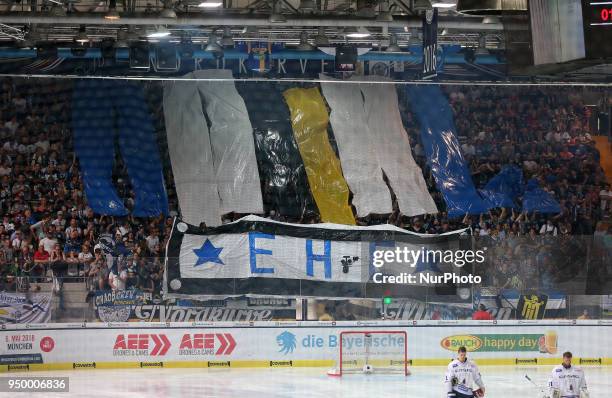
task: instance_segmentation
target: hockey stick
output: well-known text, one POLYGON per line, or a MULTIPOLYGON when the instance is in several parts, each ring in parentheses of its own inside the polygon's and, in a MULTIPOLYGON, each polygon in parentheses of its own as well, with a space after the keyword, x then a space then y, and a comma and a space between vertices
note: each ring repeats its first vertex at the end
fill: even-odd
POLYGON ((544 397, 548 397, 548 395, 541 386, 539 386, 526 374, 525 373, 525 378, 535 387, 539 389, 539 390, 543 395, 544 397))

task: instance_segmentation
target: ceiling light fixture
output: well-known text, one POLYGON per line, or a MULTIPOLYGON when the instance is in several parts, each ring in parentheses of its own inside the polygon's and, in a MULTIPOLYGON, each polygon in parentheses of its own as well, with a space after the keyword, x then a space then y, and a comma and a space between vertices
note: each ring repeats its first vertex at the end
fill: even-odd
POLYGON ((272 8, 272 12, 269 17, 269 22, 272 23, 282 23, 286 22, 286 19, 282 13, 282 5, 279 0, 274 0, 272 8))
POLYGON ((211 33, 208 38, 208 40, 207 44, 204 49, 205 52, 209 52, 212 53, 213 57, 216 58, 221 58, 223 55, 223 48, 218 44, 215 36, 211 33))
POLYGON ((308 34, 305 30, 300 33, 300 42, 296 49, 298 51, 311 51, 315 49, 308 41, 308 34))
POLYGON ((389 3, 385 1, 384 1, 380 3, 379 13, 375 19, 379 22, 392 22, 393 20, 393 16, 391 12, 389 10, 389 3))
POLYGON ((210 0, 212 1, 205 1, 198 4, 198 7, 203 8, 217 8, 222 6, 222 2, 214 1, 210 0))
POLYGON ((355 38, 365 38, 371 36, 371 33, 364 27, 354 28, 356 27, 348 27, 344 29, 344 33, 346 37, 355 38))
POLYGON ((259 28, 255 26, 245 26, 242 31, 242 33, 247 35, 250 36, 255 36, 259 35, 259 28))
POLYGON ((220 42, 221 46, 226 47, 234 47, 235 43, 233 38, 231 34, 231 29, 229 26, 225 26, 227 27, 224 27, 224 32, 222 38, 220 42))
POLYGON ((315 44, 315 46, 320 47, 327 46, 330 44, 329 40, 325 34, 325 29, 324 27, 320 27, 319 26, 317 35, 316 35, 314 40, 315 44))
POLYGON ((120 19, 120 15, 116 9, 116 0, 110 0, 108 10, 104 17, 105 19, 110 20, 116 20, 120 19))
POLYGON ((440 1, 436 1, 431 4, 431 6, 434 8, 451 8, 456 6, 456 3, 447 1, 446 2, 440 1))
POLYGON ((222 49, 219 44, 218 44, 215 36, 211 34, 208 38, 207 44, 204 50, 205 51, 209 52, 222 51, 222 49))
POLYGON ((149 38, 161 38, 166 37, 171 35, 171 32, 164 26, 158 26, 156 29, 148 33, 147 36, 149 38))
POLYGON ((496 16, 485 16, 482 21, 483 24, 497 24, 501 22, 499 18, 496 16))
POLYGON ((89 38, 86 32, 86 28, 84 24, 79 27, 79 31, 75 37, 75 41, 82 44, 89 42, 89 38))
POLYGON ((170 4, 166 5, 168 6, 164 6, 164 9, 159 13, 159 17, 161 18, 176 19, 176 13, 171 7, 173 6, 170 4))

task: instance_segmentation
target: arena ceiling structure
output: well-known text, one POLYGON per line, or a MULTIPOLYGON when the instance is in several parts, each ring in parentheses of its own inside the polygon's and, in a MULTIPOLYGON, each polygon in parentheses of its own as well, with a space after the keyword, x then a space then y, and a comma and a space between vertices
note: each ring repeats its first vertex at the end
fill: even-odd
MULTIPOLYGON (((477 79, 538 78, 548 80, 585 80, 608 81, 612 78, 605 67, 609 60, 594 57, 568 62, 555 61, 544 66, 533 67, 540 50, 545 52, 551 48, 545 45, 538 47, 534 38, 534 25, 542 25, 532 14, 528 0, 0 0, 0 73, 6 73, 33 66, 25 61, 44 58, 49 61, 43 64, 33 63, 34 70, 58 71, 59 60, 115 58, 127 62, 134 47, 177 49, 177 57, 196 58, 207 52, 216 58, 234 48, 243 55, 233 55, 236 60, 251 51, 251 45, 276 45, 276 51, 297 51, 299 55, 289 54, 290 59, 322 60, 318 50, 331 54, 324 49, 349 44, 377 53, 390 53, 385 59, 375 55, 369 60, 404 61, 407 67, 417 70, 423 56, 423 17, 428 10, 437 10, 437 45, 439 51, 450 50, 437 62, 446 64, 439 71, 443 79, 477 79)), ((574 32, 564 32, 559 41, 559 46, 576 38, 574 32)), ((554 12, 547 4, 537 0, 545 14, 554 12)), ((62 67, 66 72, 75 66, 68 61, 62 67)), ((557 22, 545 20, 544 25, 552 26, 557 22)))
POLYGON ((0 6, 0 45, 7 47, 31 48, 44 43, 93 47, 111 43, 115 48, 126 47, 136 41, 149 41, 166 40, 173 43, 189 42, 206 44, 211 41, 223 46, 230 46, 237 41, 272 41, 301 49, 317 46, 344 43, 367 45, 383 50, 395 45, 407 46, 420 44, 422 40, 420 12, 437 7, 440 16, 438 43, 479 49, 503 49, 505 45, 504 26, 499 17, 502 12, 526 13, 526 0, 468 1, 447 0, 443 1, 415 0, 145 0, 3 0, 0 6))

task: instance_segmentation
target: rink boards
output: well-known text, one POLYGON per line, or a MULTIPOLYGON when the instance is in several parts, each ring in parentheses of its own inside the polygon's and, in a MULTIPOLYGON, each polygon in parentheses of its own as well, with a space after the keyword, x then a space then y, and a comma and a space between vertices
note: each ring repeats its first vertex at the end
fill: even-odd
POLYGON ((342 331, 406 331, 407 341, 403 340, 402 334, 372 334, 376 339, 366 342, 363 335, 350 333, 344 339, 345 352, 360 356, 365 344, 370 344, 370 352, 397 361, 403 357, 403 346, 407 345, 409 366, 446 366, 460 345, 468 347, 470 357, 480 365, 546 365, 557 364, 564 350, 573 352, 576 363, 583 365, 612 365, 612 321, 409 321, 303 322, 274 322, 220 323, 202 322, 180 323, 101 323, 2 325, 0 332, 0 372, 13 371, 106 368, 187 368, 191 367, 218 368, 241 368, 334 367, 339 356, 339 336, 342 331))

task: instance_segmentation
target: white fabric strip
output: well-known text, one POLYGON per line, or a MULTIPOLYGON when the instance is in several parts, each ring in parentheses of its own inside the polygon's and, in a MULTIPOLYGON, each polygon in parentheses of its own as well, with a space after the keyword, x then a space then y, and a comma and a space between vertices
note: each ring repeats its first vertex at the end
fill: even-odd
MULTIPOLYGON (((330 115, 330 121, 339 151, 343 174, 353 195, 352 203, 356 209, 358 218, 372 213, 379 214, 391 213, 392 205, 390 193, 383 179, 381 168, 377 152, 372 150, 374 144, 374 138, 367 123, 362 96, 358 84, 343 84, 322 82, 321 85, 323 94, 331 110, 330 115)), ((321 74, 319 79, 333 81, 335 80, 321 74)))
POLYGON ((359 77, 360 81, 369 80, 378 82, 358 84, 365 99, 366 120, 374 139, 373 147, 377 153, 380 163, 398 200, 398 205, 401 213, 410 216, 438 212, 435 202, 429 193, 421 169, 416 163, 412 155, 409 139, 402 122, 399 107, 396 89, 394 85, 380 83, 387 83, 391 80, 373 76, 359 77))
POLYGON ((239 95, 231 78, 232 74, 230 70, 199 70, 192 73, 194 78, 201 79, 229 79, 222 81, 202 81, 189 83, 196 84, 204 98, 206 109, 206 113, 211 123, 210 132, 212 151, 217 179, 218 190, 221 201, 221 213, 233 212, 242 213, 263 213, 263 203, 253 135, 253 130, 243 98, 239 95))
POLYGON ((168 146, 177 194, 180 208, 183 219, 191 224, 198 225, 203 221, 210 226, 216 226, 221 224, 220 211, 220 203, 208 129, 197 87, 193 82, 175 81, 165 82, 163 103, 168 146))

